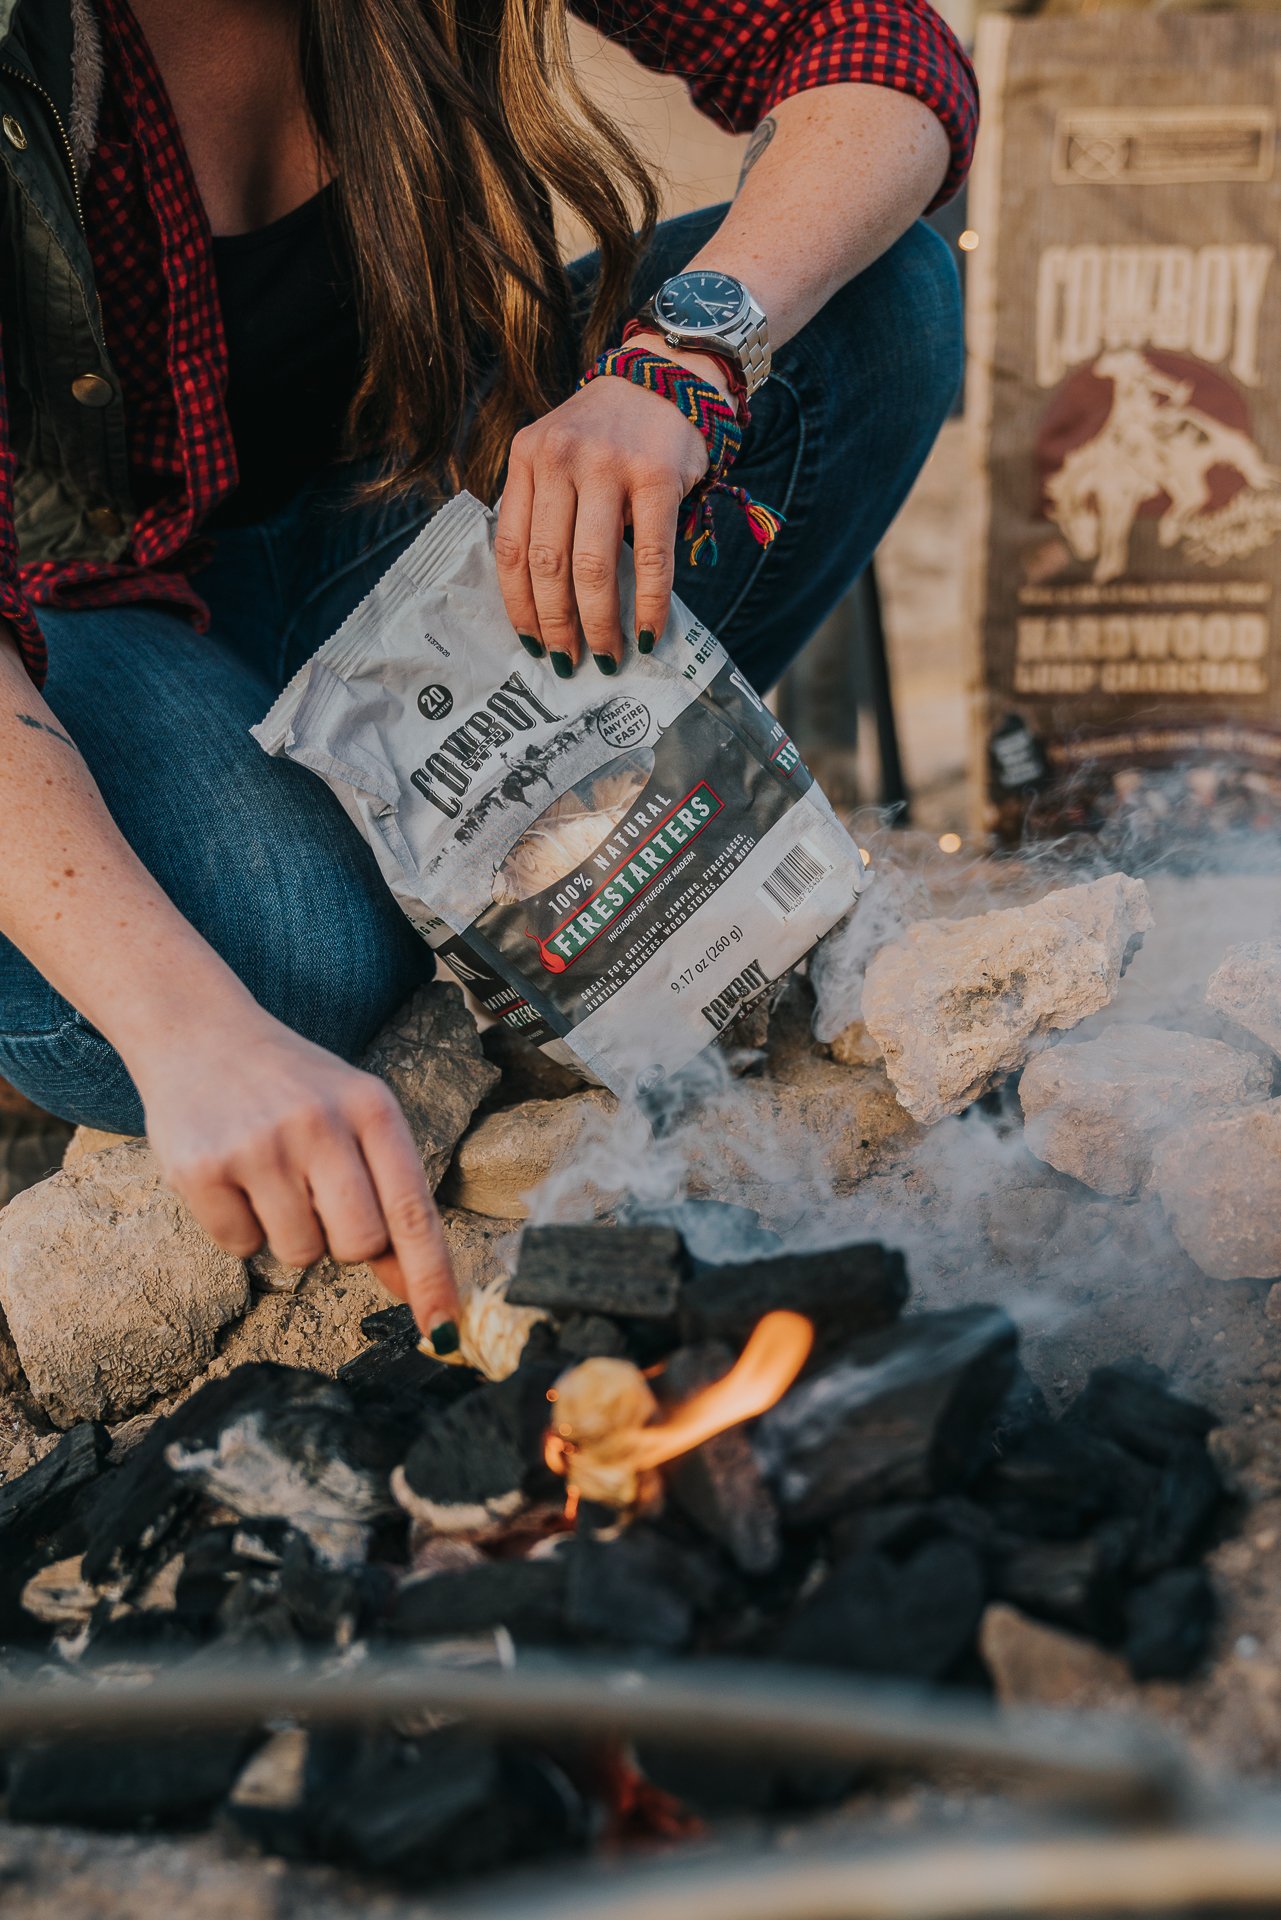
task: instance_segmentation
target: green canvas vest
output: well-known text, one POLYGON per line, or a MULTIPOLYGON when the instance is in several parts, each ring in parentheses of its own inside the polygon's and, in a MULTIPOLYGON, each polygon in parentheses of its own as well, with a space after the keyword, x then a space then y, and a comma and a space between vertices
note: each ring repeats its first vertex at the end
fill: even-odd
POLYGON ((20 559, 26 563, 49 559, 117 560, 128 546, 134 515, 129 483, 124 407, 119 382, 107 351, 81 207, 81 173, 71 135, 76 128, 87 152, 93 133, 86 120, 84 67, 96 68, 99 52, 90 0, 0 0, 0 330, 10 415, 10 437, 18 468, 15 503, 20 559))

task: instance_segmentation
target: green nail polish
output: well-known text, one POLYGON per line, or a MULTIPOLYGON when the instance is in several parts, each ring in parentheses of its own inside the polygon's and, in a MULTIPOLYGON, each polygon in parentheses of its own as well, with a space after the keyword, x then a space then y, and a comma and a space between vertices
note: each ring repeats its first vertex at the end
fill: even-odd
POLYGON ((598 668, 603 674, 612 675, 616 673, 618 664, 614 658, 607 654, 594 653, 593 657, 598 668))
POLYGON ((460 1344, 458 1329, 456 1323, 446 1319, 430 1330, 428 1337, 433 1348, 437 1355, 443 1356, 457 1352, 460 1344))
POLYGON ((641 629, 638 636, 638 651, 643 654, 648 654, 653 651, 655 644, 655 633, 649 629, 641 629))
POLYGON ((560 651, 552 651, 549 656, 553 670, 558 677, 565 679, 572 677, 574 670, 574 664, 570 654, 560 651))
POLYGON ((533 657, 542 657, 545 651, 541 642, 532 635, 521 633, 517 636, 523 648, 533 657))

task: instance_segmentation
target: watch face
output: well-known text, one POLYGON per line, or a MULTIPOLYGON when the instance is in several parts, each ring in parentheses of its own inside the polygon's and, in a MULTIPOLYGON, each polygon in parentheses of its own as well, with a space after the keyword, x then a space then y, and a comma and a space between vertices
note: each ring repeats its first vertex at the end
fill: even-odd
POLYGON ((746 309, 748 301, 745 291, 739 282, 731 276, 711 270, 699 269, 681 274, 666 282, 655 297, 654 307, 663 325, 682 331, 702 331, 719 333, 738 319, 746 309))

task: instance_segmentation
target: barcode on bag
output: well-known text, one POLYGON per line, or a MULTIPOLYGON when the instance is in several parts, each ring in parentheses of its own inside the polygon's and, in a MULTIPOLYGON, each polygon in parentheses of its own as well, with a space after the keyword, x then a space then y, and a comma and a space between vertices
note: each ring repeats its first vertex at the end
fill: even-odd
POLYGON ((831 868, 831 864, 808 841, 801 841, 787 853, 758 889, 758 897, 781 919, 787 919, 815 889, 831 868))

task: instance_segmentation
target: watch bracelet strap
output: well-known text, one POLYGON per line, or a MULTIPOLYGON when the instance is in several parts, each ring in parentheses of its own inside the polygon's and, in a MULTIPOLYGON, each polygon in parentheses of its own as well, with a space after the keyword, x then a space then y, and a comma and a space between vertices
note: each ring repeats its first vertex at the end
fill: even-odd
POLYGON ((672 401, 703 437, 708 450, 709 469, 685 500, 681 536, 691 542, 690 565, 697 566, 704 555, 711 565, 716 563, 717 549, 712 513, 713 495, 722 494, 738 503, 757 544, 768 548, 784 523, 783 514, 752 498, 744 487, 729 484, 727 476, 741 448, 743 432, 734 408, 714 386, 678 364, 648 350, 624 346, 604 351, 578 381, 580 389, 599 377, 612 376, 629 380, 672 401))

